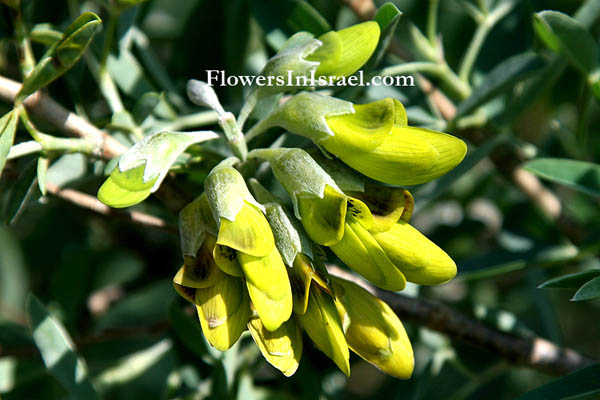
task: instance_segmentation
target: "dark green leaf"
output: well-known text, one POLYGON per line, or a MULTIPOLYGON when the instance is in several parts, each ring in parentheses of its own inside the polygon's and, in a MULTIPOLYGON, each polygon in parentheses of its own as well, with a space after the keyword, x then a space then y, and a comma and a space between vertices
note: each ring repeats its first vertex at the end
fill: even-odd
POLYGON ((76 19, 65 31, 60 40, 53 44, 42 58, 36 65, 33 70, 25 80, 16 100, 21 101, 28 96, 58 78, 76 63, 86 50, 96 32, 97 32, 101 25, 101 19, 95 14, 90 12, 86 12, 76 19))
POLYGON ((18 113, 15 111, 11 111, 3 116, 0 120, 0 176, 2 172, 5 165, 7 156, 14 141, 18 118, 18 113))
POLYGON ((381 32, 379 42, 371 58, 365 66, 364 71, 370 71, 378 66, 385 54, 391 40, 394 36, 395 31, 402 14, 393 3, 386 3, 378 9, 374 19, 379 25, 381 32))
POLYGON ((191 351, 198 357, 208 364, 212 364, 214 362, 205 340, 197 318, 194 319, 181 310, 179 304, 175 303, 170 307, 169 318, 173 329, 176 335, 184 344, 191 351))
POLYGON ((74 399, 89 400, 100 399, 88 376, 86 366, 76 353, 71 339, 62 325, 50 315, 40 301, 31 294, 28 299, 27 307, 33 338, 42 356, 44 363, 52 375, 58 380, 74 399))
POLYGON ((524 169, 553 182, 565 185, 593 196, 600 196, 600 165, 578 160, 550 158, 538 158, 525 164, 524 169))
POLYGON ((154 110, 157 106, 163 97, 163 95, 155 92, 150 92, 144 94, 137 102, 133 111, 133 118, 136 124, 141 125, 146 119, 154 110))
POLYGON ((24 211, 32 198, 37 192, 37 160, 32 160, 24 169, 21 173, 17 182, 13 188, 10 194, 5 220, 10 224, 14 223, 24 211))
POLYGON ((600 297, 600 277, 596 277, 586 283, 577 291, 572 299, 574 301, 580 301, 594 299, 600 297))
POLYGON ((547 288, 570 289, 576 289, 580 287, 585 283, 594 278, 600 276, 600 269, 592 269, 576 273, 560 276, 547 281, 540 285, 539 288, 547 288))
POLYGON ((483 83, 475 89, 469 98, 459 105, 455 116, 455 120, 470 113, 483 104, 508 90, 515 84, 531 76, 536 72, 542 69, 545 65, 543 58, 533 53, 523 53, 504 60, 498 65, 483 79, 483 83))
POLYGON ((600 364, 596 364, 591 366, 581 369, 564 377, 555 380, 531 391, 520 397, 519 400, 538 400, 595 399, 600 389, 600 364))
POLYGON ((311 33, 317 37, 331 30, 331 27, 324 17, 307 2, 303 0, 253 0, 250 3, 252 13, 265 32, 269 43, 277 49, 284 43, 291 34, 301 31, 306 31, 311 33))
MULTIPOLYGON (((2 313, 13 317, 20 314, 24 308, 25 304, 26 293, 28 289, 29 283, 26 266, 24 262, 22 252, 19 243, 15 237, 14 233, 8 228, 0 225, 0 304, 2 307, 2 313)), ((5 343, 1 340, 2 336, 0 333, 0 345, 5 343)), ((0 332, 4 329, 0 327, 0 332)))
POLYGON ((536 32, 540 38, 551 50, 563 54, 569 61, 573 65, 586 75, 592 73, 598 66, 598 48, 591 34, 576 20, 565 14, 555 11, 544 11, 534 15, 534 27, 536 32))

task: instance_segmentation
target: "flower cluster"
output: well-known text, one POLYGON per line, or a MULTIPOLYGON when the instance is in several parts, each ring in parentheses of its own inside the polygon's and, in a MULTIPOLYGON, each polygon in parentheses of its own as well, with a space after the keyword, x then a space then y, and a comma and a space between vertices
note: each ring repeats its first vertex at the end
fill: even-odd
MULTIPOLYGON (((225 112, 209 85, 192 80, 187 88, 193 102, 214 108, 234 156, 223 160, 206 176, 203 193, 181 211, 179 224, 184 263, 173 279, 176 292, 195 305, 203 332, 208 342, 218 350, 227 351, 247 329, 267 361, 288 377, 297 370, 302 352, 302 332, 348 376, 350 350, 390 375, 405 379, 412 375, 414 360, 411 344, 400 320, 386 304, 353 282, 328 275, 325 265, 329 248, 344 264, 379 288, 396 291, 404 289, 407 281, 423 285, 437 285, 448 281, 456 275, 456 265, 446 253, 409 224, 414 204, 412 194, 399 186, 420 184, 441 176, 459 164, 466 152, 466 143, 450 135, 408 125, 405 107, 397 100, 389 98, 363 105, 309 92, 300 92, 277 106, 243 136, 242 129, 252 107, 244 106, 236 122, 231 113, 225 112), (312 140, 321 152, 294 148, 257 148, 247 152, 247 141, 275 125, 312 140), (291 200, 292 208, 252 179, 247 182, 235 166, 266 161, 291 200)), ((349 76, 361 67, 376 49, 380 27, 373 21, 315 38, 305 32, 294 35, 263 69, 264 76, 276 76, 292 69, 299 75, 349 76)), ((172 165, 187 146, 215 138, 214 132, 163 132, 147 137, 128 150, 99 191, 98 198, 113 207, 125 207, 141 201, 157 189, 172 165)), ((275 94, 261 87, 253 92, 254 99, 275 94)))

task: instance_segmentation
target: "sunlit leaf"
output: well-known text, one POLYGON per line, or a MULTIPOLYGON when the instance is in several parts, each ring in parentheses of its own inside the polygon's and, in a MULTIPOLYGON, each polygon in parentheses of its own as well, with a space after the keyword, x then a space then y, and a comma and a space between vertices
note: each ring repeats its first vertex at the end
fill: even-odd
POLYGON ((584 161, 567 159, 547 158, 538 158, 525 164, 523 168, 543 178, 553 182, 565 185, 577 190, 593 196, 600 196, 600 165, 584 161))

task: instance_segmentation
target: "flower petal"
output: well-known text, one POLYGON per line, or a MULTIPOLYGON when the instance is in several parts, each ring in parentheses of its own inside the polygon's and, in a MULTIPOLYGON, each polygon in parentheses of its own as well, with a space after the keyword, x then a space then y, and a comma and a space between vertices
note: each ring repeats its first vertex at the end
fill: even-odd
POLYGON ((323 245, 330 245, 338 242, 342 238, 347 205, 347 197, 341 193, 326 184, 323 199, 313 195, 298 196, 298 207, 302 224, 307 234, 315 243, 323 245))
POLYGON ((213 255, 216 265, 225 273, 235 277, 243 277, 244 275, 240 265, 237 259, 237 255, 236 251, 229 247, 216 244, 214 248, 213 255))
POLYGON ((217 349, 221 351, 225 351, 235 344, 246 327, 249 318, 251 313, 249 299, 247 293, 244 289, 242 280, 224 274, 224 278, 216 284, 208 288, 196 290, 196 301, 199 318, 203 332, 208 342, 217 349))
POLYGON ((217 244, 227 246, 241 252, 259 257, 269 254, 275 245, 274 239, 269 225, 263 213, 253 205, 246 202, 236 216, 234 222, 222 217, 218 235, 217 244))
POLYGON ((249 320, 248 324, 248 328, 255 342, 266 360, 285 375, 289 377, 295 373, 299 365, 303 347, 302 332, 299 325, 293 317, 283 324, 276 331, 270 331, 265 328, 260 318, 256 317, 249 320))
POLYGON ((173 279, 173 283, 191 288, 205 288, 213 285, 219 280, 223 278, 223 273, 216 264, 213 255, 213 251, 215 243, 215 238, 211 235, 207 235, 198 252, 196 257, 184 256, 184 264, 179 270, 173 279))
POLYGON ((405 221, 401 220, 388 231, 374 234, 375 239, 385 251, 394 264, 402 271, 408 281, 423 285, 435 285, 447 282, 453 278, 457 272, 456 264, 445 252, 405 221))
POLYGON ((348 217, 343 238, 339 243, 331 246, 332 251, 349 267, 377 286, 384 289, 396 291, 403 290, 406 283, 406 279, 400 270, 395 267, 382 248, 368 231, 357 222, 348 217))
POLYGON ((261 257, 256 257, 240 252, 236 253, 245 276, 249 295, 256 310, 263 323, 268 330, 273 331, 280 327, 282 323, 286 321, 290 318, 293 305, 291 288, 286 268, 277 250, 274 246, 272 250, 268 255, 261 257))
POLYGON ((320 350, 333 360, 343 373, 350 376, 349 353, 348 346, 343 332, 341 322, 333 300, 330 296, 320 289, 315 285, 311 286, 308 305, 306 312, 298 317, 302 326, 316 346, 320 350))
POLYGON ((400 218, 404 219, 406 218, 410 219, 414 205, 414 200, 410 192, 404 189, 374 185, 367 185, 365 192, 349 192, 348 194, 361 200, 367 205, 372 215, 373 222, 370 228, 365 226, 370 232, 381 232, 389 230, 400 218))
POLYGON ((345 337, 351 350, 364 359, 388 374, 401 379, 408 379, 412 374, 414 367, 414 357, 411 343, 401 322, 388 305, 359 286, 351 282, 336 277, 332 277, 336 299, 336 306, 341 319, 345 321, 345 337))

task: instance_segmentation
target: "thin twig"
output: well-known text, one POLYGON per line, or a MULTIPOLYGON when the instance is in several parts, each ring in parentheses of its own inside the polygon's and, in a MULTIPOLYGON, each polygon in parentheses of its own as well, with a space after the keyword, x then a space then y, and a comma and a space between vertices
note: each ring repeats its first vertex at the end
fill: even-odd
POLYGON ((137 211, 123 210, 114 209, 107 206, 92 196, 72 189, 61 189, 57 186, 48 182, 46 186, 49 193, 78 206, 92 211, 99 214, 113 217, 130 222, 137 225, 159 229, 168 233, 177 234, 178 230, 177 227, 170 224, 160 218, 137 211))
POLYGON ((565 375, 590 364, 595 361, 570 349, 560 347, 553 343, 538 337, 525 338, 501 331, 456 311, 441 303, 428 300, 411 298, 406 296, 376 288, 355 275, 335 266, 328 266, 328 270, 332 274, 352 281, 358 284, 387 303, 401 319, 413 321, 418 324, 440 332, 450 337, 487 350, 502 357, 513 364, 530 368, 552 375, 565 375))

